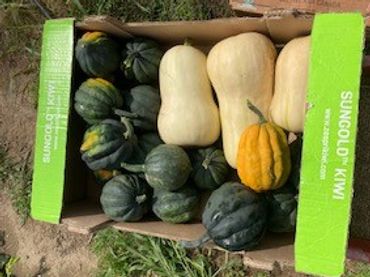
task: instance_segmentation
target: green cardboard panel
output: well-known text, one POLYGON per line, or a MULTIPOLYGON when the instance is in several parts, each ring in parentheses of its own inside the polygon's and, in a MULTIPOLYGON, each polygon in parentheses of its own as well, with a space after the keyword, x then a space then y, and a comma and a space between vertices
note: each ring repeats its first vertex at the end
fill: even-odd
POLYGON ((65 162, 68 124, 70 105, 70 96, 73 55, 74 19, 61 19, 59 20, 50 20, 45 23, 43 32, 39 91, 36 134, 33 181, 32 185, 31 216, 35 219, 55 223, 59 223, 63 200, 63 192, 65 173, 65 162))
POLYGON ((295 247, 296 271, 328 276, 338 276, 343 273, 347 246, 354 168, 358 109, 362 56, 364 41, 364 18, 359 14, 322 14, 315 17, 312 34, 312 39, 307 102, 308 106, 305 124, 301 178, 295 247))

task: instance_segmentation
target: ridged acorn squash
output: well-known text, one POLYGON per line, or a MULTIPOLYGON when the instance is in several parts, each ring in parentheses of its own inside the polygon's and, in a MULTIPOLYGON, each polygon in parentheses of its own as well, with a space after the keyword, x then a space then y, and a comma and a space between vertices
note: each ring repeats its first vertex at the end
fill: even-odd
POLYGON ((269 192, 266 196, 269 208, 268 221, 268 230, 272 232, 291 232, 295 230, 296 223, 297 209, 297 191, 295 187, 291 185, 286 185, 276 190, 269 192))
POLYGON ((186 184, 186 185, 177 190, 172 192, 164 190, 154 190, 153 201, 153 205, 152 207, 153 211, 162 221, 172 223, 184 223, 189 221, 194 218, 196 213, 199 202, 199 197, 198 193, 195 188, 192 187, 191 184, 186 184))
POLYGON ((129 118, 133 125, 137 130, 144 131, 148 132, 157 130, 157 119, 160 107, 161 101, 160 96, 158 90, 153 87, 146 85, 141 85, 133 88, 131 90, 124 93, 124 106, 127 111, 123 111, 117 110, 116 114, 129 118))
POLYGON ((183 246, 190 248, 198 247, 207 241, 211 239, 219 246, 227 250, 232 251, 248 250, 252 249, 258 245, 264 235, 267 224, 267 209, 266 200, 261 196, 248 189, 240 183, 233 182, 229 182, 224 184, 212 193, 206 205, 202 218, 202 223, 208 231, 199 240, 188 242, 182 241, 183 246))
POLYGON ((91 78, 81 84, 75 95, 75 102, 74 106, 76 111, 86 122, 90 124, 94 124, 98 123, 103 120, 113 117, 115 109, 120 108, 123 104, 123 100, 121 94, 113 84, 101 78, 97 78, 95 79, 91 78))
POLYGON ((260 117, 260 123, 249 126, 242 134, 240 139, 237 160, 237 168, 238 174, 243 184, 257 192, 262 192, 277 189, 285 184, 290 173, 291 169, 290 151, 288 145, 287 137, 283 130, 275 124, 267 122, 262 114, 253 104, 248 101, 248 107, 260 117))
POLYGON ((135 173, 144 172, 147 183, 155 189, 160 189, 170 191, 177 190, 185 184, 192 170, 190 159, 184 150, 180 146, 163 144, 154 148, 146 157, 144 164, 136 165, 125 163, 121 163, 122 168, 135 173))
POLYGON ((190 152, 190 156, 193 168, 193 171, 191 176, 196 186, 201 189, 212 190, 216 189, 222 185, 225 182, 230 169, 224 155, 223 151, 214 147, 209 147, 207 148, 194 150, 190 152))
POLYGON ((119 48, 118 44, 106 34, 102 32, 86 32, 78 41, 75 50, 76 58, 81 68, 86 74, 90 76, 101 77, 109 77, 113 72, 119 68, 120 61, 120 57, 119 48))
POLYGON ((90 127, 84 134, 83 143, 80 149, 82 155, 82 159, 91 170, 108 169, 114 169, 118 168, 121 162, 126 161, 130 158, 137 140, 131 124, 127 120, 123 118, 122 123, 118 121, 109 119, 103 121, 90 127))
POLYGON ((151 40, 147 39, 139 38, 135 38, 135 39, 127 43, 123 52, 123 60, 121 64, 121 69, 124 73, 127 79, 135 80, 142 84, 148 84, 158 80, 158 73, 160 61, 163 55, 163 51, 162 51, 157 43, 151 40))
POLYGON ((133 175, 120 175, 115 177, 105 184, 100 199, 101 204, 105 214, 116 221, 139 221, 149 209, 151 198, 151 190, 143 178, 133 175))
POLYGON ((158 134, 156 133, 146 133, 138 135, 138 142, 134 149, 132 156, 128 162, 133 163, 144 163, 146 157, 150 151, 159 145, 164 143, 160 138, 158 134))

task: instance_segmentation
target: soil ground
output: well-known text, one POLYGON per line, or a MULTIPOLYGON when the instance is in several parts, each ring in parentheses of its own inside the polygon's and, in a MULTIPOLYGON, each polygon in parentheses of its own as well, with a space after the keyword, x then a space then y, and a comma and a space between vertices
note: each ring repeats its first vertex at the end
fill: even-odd
POLYGON ((77 276, 93 276, 96 264, 95 256, 89 252, 88 245, 90 240, 88 236, 71 233, 66 230, 61 226, 54 225, 28 220, 22 227, 19 222, 18 217, 12 208, 10 202, 4 194, 0 194, 0 201, 1 205, 0 214, 0 230, 5 232, 5 243, 3 251, 13 256, 21 258, 15 267, 14 274, 20 277, 47 276, 54 277, 58 276, 62 277, 77 276))

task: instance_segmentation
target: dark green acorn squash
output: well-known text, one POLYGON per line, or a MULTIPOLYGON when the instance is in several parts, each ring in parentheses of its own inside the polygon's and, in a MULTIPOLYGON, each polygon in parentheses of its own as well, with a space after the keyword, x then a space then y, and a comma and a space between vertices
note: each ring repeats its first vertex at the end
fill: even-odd
POLYGON ((172 223, 183 223, 187 222, 191 220, 195 217, 199 201, 199 197, 198 193, 195 188, 192 187, 191 184, 187 183, 182 187, 178 190, 172 192, 164 190, 154 190, 153 201, 153 205, 152 207, 153 211, 162 221, 172 223))
POLYGON ((209 148, 195 150, 191 151, 190 156, 192 163, 193 168, 192 177, 196 186, 201 189, 212 190, 216 189, 222 185, 225 182, 229 172, 229 167, 225 158, 223 151, 214 147, 207 147, 209 148))
POLYGON ((104 213, 113 220, 118 221, 139 221, 149 209, 151 198, 151 190, 143 178, 133 175, 119 175, 107 182, 103 188, 100 200, 104 213))
POLYGON ((132 125, 127 121, 129 120, 123 118, 122 123, 118 121, 109 119, 103 121, 90 127, 85 133, 82 145, 80 149, 82 155, 82 159, 91 170, 108 169, 114 169, 118 167, 122 161, 127 161, 130 157, 137 142, 137 139, 134 133, 132 125))
POLYGON ((141 164, 145 162, 145 159, 149 152, 157 146, 164 143, 161 139, 157 133, 145 133, 138 136, 138 142, 134 149, 131 159, 128 161, 131 163, 139 163, 141 164))
POLYGON ((287 181, 287 185, 289 186, 293 185, 296 189, 299 189, 300 177, 301 165, 302 145, 303 144, 302 135, 298 135, 296 140, 289 145, 291 156, 291 166, 292 164, 291 172, 289 176, 287 181))
POLYGON ((291 184, 292 185, 286 185, 281 188, 274 191, 269 192, 266 196, 267 201, 269 209, 268 220, 268 230, 272 232, 282 233, 283 232, 291 232, 295 230, 296 223, 297 207, 297 191, 295 187, 291 184))
POLYGON ((124 73, 125 77, 130 80, 135 80, 143 84, 148 84, 158 80, 158 74, 160 61, 163 55, 163 51, 162 51, 157 43, 151 40, 141 38, 137 38, 127 43, 122 53, 123 57, 123 61, 121 64, 121 69, 124 73))
POLYGON ((181 242, 185 247, 190 248, 198 247, 207 241, 211 239, 219 246, 227 250, 232 251, 248 250, 252 249, 258 245, 265 233, 267 222, 267 207, 265 199, 260 195, 255 193, 239 183, 228 182, 223 185, 212 193, 206 205, 202 218, 202 223, 208 231, 200 239, 192 242, 181 242))
POLYGON ((81 84, 75 95, 75 102, 74 106, 76 111, 87 123, 91 124, 95 124, 114 115, 114 110, 121 107, 123 105, 123 101, 122 97, 119 92, 112 83, 103 79, 99 78, 93 79, 91 78, 81 84))
POLYGON ((149 185, 155 189, 171 191, 177 190, 185 184, 192 170, 190 160, 187 154, 181 147, 174 145, 163 144, 154 148, 146 157, 144 164, 136 165, 124 163, 120 163, 122 167, 127 170, 136 173, 143 172, 149 185))
POLYGON ((141 85, 133 88, 129 91, 124 93, 124 105, 125 109, 130 112, 119 111, 115 112, 119 115, 127 116, 131 121, 135 128, 142 131, 153 131, 157 130, 157 119, 161 103, 160 95, 157 89, 153 87, 146 85, 141 85))
POLYGON ((160 144, 164 144, 164 143, 161 139, 157 133, 145 133, 140 135, 139 134, 139 139, 138 143, 140 147, 145 154, 147 154, 151 151, 156 147, 160 145, 160 144))
POLYGON ((117 43, 112 39, 102 32, 86 32, 78 41, 75 50, 76 58, 81 68, 86 74, 90 76, 103 77, 109 77, 113 72, 119 68, 120 62, 120 56, 119 47, 117 43))

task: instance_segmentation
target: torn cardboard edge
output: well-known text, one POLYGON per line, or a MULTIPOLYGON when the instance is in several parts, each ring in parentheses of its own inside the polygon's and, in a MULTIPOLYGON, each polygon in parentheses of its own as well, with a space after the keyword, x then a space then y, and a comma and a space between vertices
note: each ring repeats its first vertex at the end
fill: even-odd
POLYGON ((247 12, 253 14, 260 14, 260 15, 272 12, 289 11, 294 13, 311 14, 319 13, 338 12, 361 12, 365 16, 370 16, 370 4, 368 0, 316 0, 306 1, 308 0, 230 0, 229 2, 232 9, 239 11, 247 12))

